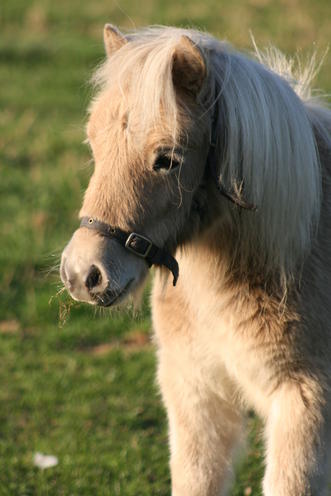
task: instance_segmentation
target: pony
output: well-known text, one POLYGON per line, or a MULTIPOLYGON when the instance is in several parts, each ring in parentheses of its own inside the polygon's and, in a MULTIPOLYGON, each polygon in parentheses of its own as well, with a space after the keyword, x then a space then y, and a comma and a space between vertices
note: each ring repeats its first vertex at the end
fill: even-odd
POLYGON ((151 301, 158 360, 158 380, 168 415, 172 496, 216 496, 228 494, 233 477, 232 462, 243 435, 245 412, 250 407, 265 421, 266 468, 262 487, 264 496, 327 496, 330 476, 331 441, 331 112, 321 98, 317 98, 310 88, 315 69, 314 61, 301 69, 272 47, 251 57, 203 32, 169 27, 152 27, 125 34, 108 23, 104 29, 106 60, 97 70, 93 79, 97 91, 89 109, 87 135, 95 165, 80 212, 81 224, 63 251, 60 270, 62 281, 73 299, 105 307, 116 305, 140 292, 151 265, 156 265, 151 301))

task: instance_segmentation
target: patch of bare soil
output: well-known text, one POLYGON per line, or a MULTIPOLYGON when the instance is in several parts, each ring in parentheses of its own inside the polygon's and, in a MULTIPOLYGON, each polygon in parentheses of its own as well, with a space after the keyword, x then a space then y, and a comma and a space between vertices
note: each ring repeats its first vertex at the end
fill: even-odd
POLYGON ((90 348, 86 351, 93 356, 103 356, 107 354, 115 349, 120 349, 126 352, 130 353, 142 351, 147 351, 148 349, 152 349, 152 345, 151 340, 149 335, 144 332, 140 330, 136 330, 123 337, 123 339, 101 344, 90 348))
POLYGON ((16 319, 12 319, 10 320, 6 320, 0 321, 0 334, 13 334, 18 332, 20 328, 20 326, 19 321, 15 320, 16 319))

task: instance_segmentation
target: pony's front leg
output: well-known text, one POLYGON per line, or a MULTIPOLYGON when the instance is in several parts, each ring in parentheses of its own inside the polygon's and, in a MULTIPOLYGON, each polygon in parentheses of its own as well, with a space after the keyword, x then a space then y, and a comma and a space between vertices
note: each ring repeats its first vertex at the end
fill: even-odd
POLYGON ((227 489, 231 480, 233 449, 241 431, 241 419, 239 414, 232 405, 210 390, 200 375, 199 364, 195 362, 193 356, 189 358, 187 353, 178 342, 178 347, 161 350, 159 354, 159 380, 169 419, 171 460, 172 496, 218 496, 227 494, 227 489))
POLYGON ((283 385, 275 394, 266 427, 267 455, 267 467, 263 484, 265 496, 325 496, 329 495, 327 488, 328 468, 328 447, 331 440, 327 425, 327 398, 323 397, 322 389, 317 382, 308 384, 304 380, 283 385))

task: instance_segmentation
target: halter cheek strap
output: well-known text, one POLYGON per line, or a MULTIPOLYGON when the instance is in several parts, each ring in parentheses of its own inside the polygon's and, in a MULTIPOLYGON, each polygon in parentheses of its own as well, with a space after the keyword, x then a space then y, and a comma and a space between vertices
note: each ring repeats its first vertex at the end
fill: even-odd
POLYGON ((179 273, 179 267, 177 262, 173 256, 165 250, 157 246, 146 236, 133 232, 129 233, 117 227, 108 224, 91 217, 83 217, 81 220, 80 227, 85 227, 95 231, 102 236, 109 238, 114 239, 127 250, 139 257, 144 259, 150 268, 152 265, 165 266, 173 273, 173 284, 175 287, 179 273))

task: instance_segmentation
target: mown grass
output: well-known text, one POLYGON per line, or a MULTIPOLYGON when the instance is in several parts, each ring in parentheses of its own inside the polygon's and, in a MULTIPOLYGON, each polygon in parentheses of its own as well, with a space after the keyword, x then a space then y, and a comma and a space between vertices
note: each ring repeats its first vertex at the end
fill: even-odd
MULTIPOLYGON (((63 0, 1 0, 0 9, 0 207, 1 215, 0 280, 0 495, 121 495, 128 496, 169 495, 168 453, 165 414, 154 382, 155 364, 154 352, 149 342, 150 324, 147 296, 140 314, 134 319, 129 311, 122 314, 96 313, 83 305, 74 305, 68 311, 69 301, 63 294, 56 295, 60 287, 56 269, 60 252, 77 223, 77 214, 90 172, 89 155, 83 144, 85 112, 90 96, 88 81, 92 70, 103 58, 101 35, 103 23, 109 21, 127 28, 154 23, 196 26, 227 38, 240 48, 249 48, 249 28, 261 45, 271 41, 287 52, 310 50, 314 43, 323 51, 329 42, 331 10, 329 0, 258 0, 223 2, 216 0, 197 1, 147 0, 143 3, 126 0, 120 2, 63 0), (33 456, 36 451, 53 454, 60 460, 57 467, 42 471, 33 466, 33 456)), ((258 495, 263 464, 259 422, 252 415, 248 420, 249 433, 248 457, 239 470, 232 496, 258 495)), ((329 56, 320 74, 318 85, 326 90, 331 90, 327 77, 331 68, 329 56)))

